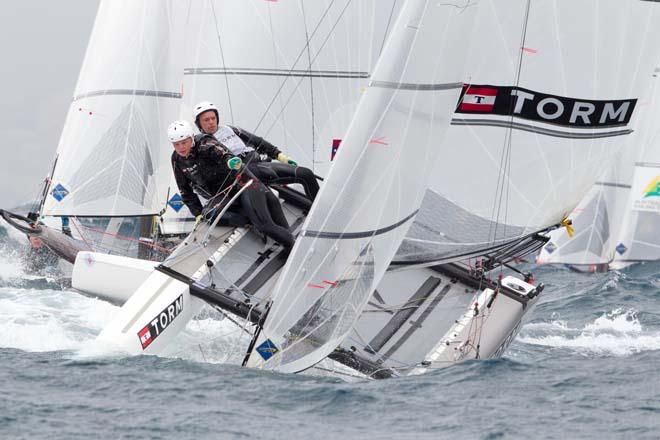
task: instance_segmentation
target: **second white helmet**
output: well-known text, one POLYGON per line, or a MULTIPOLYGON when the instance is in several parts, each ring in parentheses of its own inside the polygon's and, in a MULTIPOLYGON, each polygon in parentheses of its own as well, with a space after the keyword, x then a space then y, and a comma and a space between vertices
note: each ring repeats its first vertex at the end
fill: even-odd
POLYGON ((194 133, 193 129, 191 125, 188 121, 183 120, 179 120, 171 123, 167 130, 167 134, 169 139, 172 143, 180 141, 190 137, 194 139, 194 133))
POLYGON ((210 110, 214 111, 219 123, 219 111, 217 107, 214 103, 207 101, 203 101, 194 106, 193 113, 193 119, 199 128, 199 116, 203 113, 210 110))

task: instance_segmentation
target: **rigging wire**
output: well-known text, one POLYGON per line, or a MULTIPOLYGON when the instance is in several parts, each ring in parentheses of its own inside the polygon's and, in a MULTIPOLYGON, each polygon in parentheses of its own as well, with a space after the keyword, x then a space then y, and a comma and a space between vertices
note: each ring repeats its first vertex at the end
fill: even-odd
MULTIPOLYGON (((492 231, 492 239, 494 243, 497 239, 497 236, 503 201, 505 206, 504 211, 503 227, 504 227, 502 238, 506 240, 506 224, 508 213, 508 208, 510 183, 511 157, 513 128, 511 123, 506 132, 502 153, 500 159, 500 168, 495 193, 493 208, 491 216, 493 220, 489 228, 489 237, 492 231), (506 190, 506 198, 504 195, 506 190)), ((522 69, 524 53, 523 49, 526 45, 527 30, 529 19, 531 0, 527 0, 524 17, 521 39, 518 49, 518 64, 516 69, 515 86, 519 87, 522 69)), ((509 111, 510 122, 513 122, 513 109, 514 101, 511 101, 509 111)))
MULTIPOLYGON (((218 43, 220 52, 221 59, 223 70, 226 71, 226 67, 223 49, 221 39, 219 26, 215 9, 214 3, 212 0, 210 1, 213 17, 215 22, 217 38, 218 43)), ((228 75, 224 75, 225 81, 225 85, 227 90, 227 94, 228 102, 232 124, 234 124, 233 106, 232 105, 230 89, 228 75)))
MULTIPOLYGON (((255 132, 261 125, 284 86, 288 80, 290 76, 286 76, 282 81, 278 89, 264 111, 260 119, 254 128, 255 132)), ((309 42, 314 36, 330 10, 334 4, 336 0, 333 0, 323 13, 311 35, 307 41, 307 45, 309 45, 309 42)), ((308 47, 303 47, 302 49, 294 61, 288 73, 291 74, 300 59, 304 54, 308 47)))
POLYGON ((312 170, 315 171, 316 153, 315 128, 315 114, 314 97, 313 76, 311 75, 312 63, 310 49, 310 38, 308 32, 307 23, 303 0, 300 0, 300 4, 302 13, 305 31, 306 51, 307 52, 309 77, 310 83, 311 116, 312 154, 312 170))
MULTIPOLYGON (((315 55, 312 58, 311 63, 315 62, 318 57, 328 41, 333 34, 336 27, 339 24, 352 0, 349 0, 346 5, 342 10, 338 18, 334 23, 322 43, 315 55)), ((274 121, 268 128, 265 133, 269 133, 288 105, 303 81, 305 77, 301 77, 292 91, 289 95, 284 105, 278 114, 275 116, 274 121)), ((270 104, 265 111, 268 112, 270 108, 270 104)), ((281 91, 282 87, 277 92, 278 95, 281 91)), ((313 38, 313 33, 310 37, 310 39, 313 38)), ((265 117, 265 113, 262 119, 265 117)), ((311 69, 311 64, 309 68, 311 69)), ((260 120, 259 124, 262 122, 260 120)))

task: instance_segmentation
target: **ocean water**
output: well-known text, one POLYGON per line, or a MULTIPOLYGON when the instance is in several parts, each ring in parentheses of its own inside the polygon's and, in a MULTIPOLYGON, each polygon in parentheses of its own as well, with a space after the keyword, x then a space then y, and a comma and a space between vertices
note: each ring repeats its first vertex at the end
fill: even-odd
POLYGON ((584 275, 557 268, 537 268, 534 273, 548 286, 518 337, 502 359, 468 362, 417 377, 375 381, 350 381, 318 375, 283 375, 237 367, 241 354, 234 349, 242 331, 210 310, 191 323, 166 356, 113 357, 101 354, 93 341, 117 307, 62 289, 54 280, 33 278, 22 272, 18 254, 20 236, 10 233, 0 239, 0 439, 141 439, 232 439, 236 438, 281 439, 440 439, 617 438, 660 439, 660 264, 650 264, 615 273, 584 275))

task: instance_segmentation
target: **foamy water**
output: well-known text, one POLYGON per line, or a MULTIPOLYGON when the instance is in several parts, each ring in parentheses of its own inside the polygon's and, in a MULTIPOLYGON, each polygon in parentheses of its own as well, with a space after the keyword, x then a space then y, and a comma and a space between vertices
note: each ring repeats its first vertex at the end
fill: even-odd
POLYGON ((597 318, 593 321, 580 326, 571 326, 564 321, 558 320, 547 323, 535 323, 529 324, 524 327, 518 340, 523 343, 551 347, 572 349, 582 353, 592 353, 602 355, 624 356, 650 350, 660 350, 660 332, 644 330, 638 319, 634 310, 623 311, 619 308, 597 318))
POLYGON ((333 378, 275 374, 236 367, 241 362, 248 337, 241 328, 208 307, 184 329, 162 356, 126 356, 98 343, 95 338, 118 310, 116 306, 52 286, 34 287, 43 280, 28 280, 17 261, 6 252, 0 253, 0 382, 0 438, 210 438, 357 438, 396 439, 481 438, 618 438, 655 439, 660 429, 659 380, 656 366, 660 363, 660 307, 657 303, 659 274, 637 278, 629 274, 583 275, 565 271, 542 269, 537 277, 549 285, 504 359, 468 362, 417 377, 382 381, 349 383, 333 378))

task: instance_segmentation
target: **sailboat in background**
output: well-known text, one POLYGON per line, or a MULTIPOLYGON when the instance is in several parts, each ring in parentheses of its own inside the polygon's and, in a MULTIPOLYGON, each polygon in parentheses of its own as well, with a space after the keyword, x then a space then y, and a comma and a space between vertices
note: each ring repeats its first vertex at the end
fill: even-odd
MULTIPOLYGON (((89 252, 79 253, 74 272, 74 287, 92 294, 99 291, 124 306, 97 338, 130 354, 161 354, 204 302, 255 325, 239 343, 249 366, 293 372, 320 366, 375 378, 415 374, 467 359, 496 357, 506 349, 543 288, 527 274, 506 277, 502 270, 509 261, 539 249, 548 239, 541 234, 558 227, 630 138, 638 116, 638 100, 643 95, 660 50, 659 8, 655 2, 586 0, 578 2, 488 1, 431 2, 426 0, 391 1, 325 1, 301 3, 219 0, 186 4, 184 29, 189 32, 184 53, 182 115, 199 99, 224 103, 221 117, 263 135, 327 179, 311 208, 292 188, 277 188, 298 243, 289 255, 275 242, 263 240, 248 227, 227 228, 201 223, 161 265, 89 252)), ((165 193, 145 183, 137 192, 118 191, 127 201, 123 215, 136 206, 136 195, 163 203, 165 193)), ((100 12, 114 18, 118 2, 105 1, 100 12)), ((121 3, 126 7, 158 7, 146 0, 121 3)), ((136 32, 117 18, 116 28, 131 35, 136 32)), ((142 207, 140 215, 154 215, 156 203, 142 207)), ((81 203, 90 209, 102 205, 91 199, 81 203)), ((132 154, 145 158, 139 141, 132 154)), ((178 89, 173 79, 166 92, 178 89)))
POLYGON ((174 31, 183 24, 186 8, 181 2, 142 1, 138 2, 102 2, 100 6, 58 147, 51 176, 47 181, 38 213, 44 225, 29 225, 28 233, 42 236, 49 247, 56 249, 62 257, 73 262, 79 250, 91 250, 149 258, 149 245, 156 235, 188 233, 194 220, 185 207, 176 204, 175 189, 169 158, 171 152, 164 134, 166 126, 179 115, 182 96, 183 61, 180 56, 185 44, 174 31), (74 240, 61 234, 53 226, 57 217, 71 218, 74 240), (181 229, 187 218, 191 220, 187 228, 181 229))
POLYGON ((622 269, 636 263, 660 259, 660 240, 655 232, 660 222, 660 195, 655 187, 658 179, 658 164, 660 160, 660 147, 658 143, 658 130, 655 122, 660 111, 660 89, 657 84, 657 67, 652 75, 653 79, 647 95, 651 97, 643 109, 640 126, 629 144, 601 181, 597 182, 571 215, 576 233, 572 238, 563 230, 552 231, 550 240, 540 253, 536 262, 543 264, 564 264, 578 271, 593 272, 622 269))

